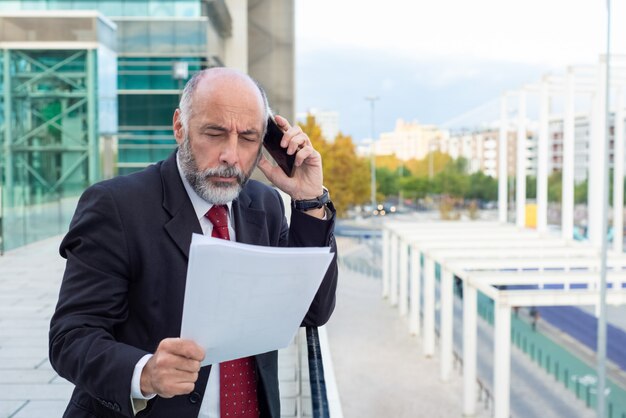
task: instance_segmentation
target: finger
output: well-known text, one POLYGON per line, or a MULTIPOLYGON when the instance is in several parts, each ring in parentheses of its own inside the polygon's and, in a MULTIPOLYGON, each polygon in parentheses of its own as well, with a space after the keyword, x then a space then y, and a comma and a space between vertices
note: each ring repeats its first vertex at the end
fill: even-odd
POLYGON ((178 339, 172 346, 172 353, 189 359, 200 361, 204 359, 205 354, 203 348, 198 345, 198 344, 191 340, 178 339))
POLYGON ((310 146, 305 146, 296 153, 294 164, 299 167, 300 166, 310 157, 315 153, 315 150, 310 146))
POLYGON ((201 366, 200 361, 194 360, 188 358, 182 357, 177 357, 177 360, 173 367, 176 369, 185 372, 196 373, 200 370, 201 366))
POLYGON ((276 184, 276 182, 280 177, 277 176, 286 176, 280 167, 276 166, 273 166, 271 162, 263 154, 257 166, 270 182, 276 184))
POLYGON ((288 155, 293 155, 304 147, 311 144, 307 144, 306 136, 302 135, 298 135, 297 137, 292 138, 286 151, 288 155))
POLYGON ((274 115, 274 119, 278 127, 285 132, 288 131, 291 127, 287 119, 279 115, 274 115))

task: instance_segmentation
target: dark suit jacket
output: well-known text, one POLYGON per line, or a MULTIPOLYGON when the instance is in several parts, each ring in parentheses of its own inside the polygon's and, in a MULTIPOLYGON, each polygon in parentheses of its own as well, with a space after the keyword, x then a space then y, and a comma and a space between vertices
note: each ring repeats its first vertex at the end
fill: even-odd
MULTIPOLYGON (((179 175, 174 152, 168 159, 137 173, 102 182, 87 189, 80 199, 68 233, 62 242, 60 252, 67 262, 56 310, 52 318, 49 339, 49 355, 52 365, 59 374, 76 385, 65 417, 108 417, 131 416, 130 387, 134 365, 145 354, 154 352, 162 338, 179 337, 189 248, 192 232, 203 233, 179 175)), ((282 201, 276 191, 252 179, 233 203, 234 223, 237 241, 266 246, 330 246, 336 251, 333 233, 335 214, 325 222, 294 210, 289 228, 286 222, 282 201)), ((211 366, 202 368, 193 393, 168 399, 156 396, 138 416, 161 417, 197 417, 211 366)), ((277 364, 277 351, 255 355, 259 384, 259 402, 262 417, 280 417, 277 364)), ((337 272, 335 257, 303 322, 303 326, 320 326, 328 320, 334 308, 337 272)))

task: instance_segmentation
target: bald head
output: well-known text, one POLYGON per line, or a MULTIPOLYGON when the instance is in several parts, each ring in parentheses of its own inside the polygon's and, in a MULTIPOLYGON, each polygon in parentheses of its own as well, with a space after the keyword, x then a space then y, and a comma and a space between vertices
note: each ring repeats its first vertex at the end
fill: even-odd
POLYGON ((266 121, 270 114, 270 110, 266 95, 263 89, 256 81, 246 74, 231 68, 219 67, 202 70, 195 74, 186 84, 182 94, 179 106, 181 122, 184 130, 188 133, 189 121, 192 115, 194 107, 193 105, 196 95, 206 98, 210 96, 219 100, 221 97, 240 98, 243 106, 257 106, 261 109, 264 116, 263 129, 266 130, 266 121))

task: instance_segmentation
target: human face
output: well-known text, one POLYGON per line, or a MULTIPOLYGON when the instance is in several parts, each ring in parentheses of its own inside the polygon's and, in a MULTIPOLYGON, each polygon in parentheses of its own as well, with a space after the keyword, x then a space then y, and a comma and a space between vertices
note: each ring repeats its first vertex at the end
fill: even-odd
POLYGON ((215 77, 207 76, 200 81, 193 96, 191 114, 188 120, 186 133, 182 125, 179 110, 174 114, 174 131, 179 147, 183 172, 195 191, 203 198, 211 203, 225 203, 234 199, 238 194, 259 160, 264 126, 264 104, 257 87, 250 80, 229 74, 215 77))
POLYGON ((254 166, 246 173, 234 166, 228 165, 224 165, 214 168, 208 168, 204 170, 199 169, 191 148, 189 138, 186 138, 179 148, 179 157, 183 174, 193 189, 201 198, 210 203, 215 204, 225 204, 235 199, 249 178, 254 167, 260 158, 261 154, 259 150, 254 166), (234 178, 237 182, 227 181, 220 181, 210 180, 216 178, 234 178))

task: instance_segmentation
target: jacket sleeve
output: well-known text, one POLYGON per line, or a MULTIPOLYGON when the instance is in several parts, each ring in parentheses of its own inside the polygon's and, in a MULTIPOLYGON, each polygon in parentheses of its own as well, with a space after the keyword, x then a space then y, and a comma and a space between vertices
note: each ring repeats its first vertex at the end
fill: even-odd
POLYGON ((328 321, 334 309, 336 301, 336 292, 338 275, 337 258, 337 248, 334 235, 334 229, 336 213, 331 203, 328 207, 327 219, 323 220, 316 218, 294 209, 291 214, 291 220, 288 235, 288 242, 290 247, 330 247, 334 256, 304 319, 301 326, 322 326, 328 321))
POLYGON ((85 191, 79 202, 68 233, 61 244, 60 253, 67 261, 56 310, 51 320, 49 336, 49 357, 52 365, 59 374, 75 384, 101 403, 105 407, 127 416, 133 416, 130 400, 130 388, 133 370, 136 363, 147 352, 115 340, 115 327, 127 319, 129 310, 128 301, 129 284, 132 273, 123 225, 116 203, 109 190, 104 185, 95 185, 85 191))

